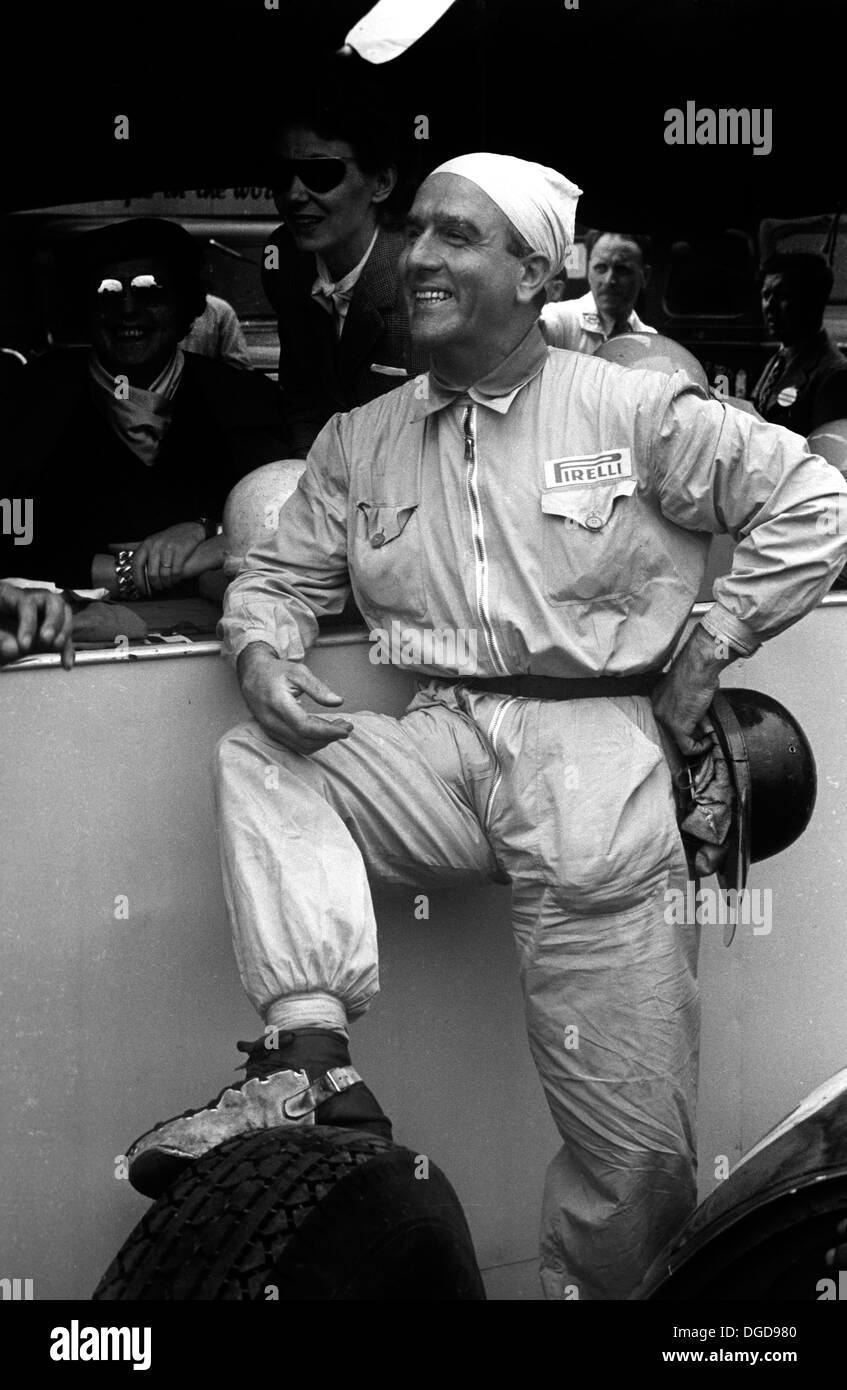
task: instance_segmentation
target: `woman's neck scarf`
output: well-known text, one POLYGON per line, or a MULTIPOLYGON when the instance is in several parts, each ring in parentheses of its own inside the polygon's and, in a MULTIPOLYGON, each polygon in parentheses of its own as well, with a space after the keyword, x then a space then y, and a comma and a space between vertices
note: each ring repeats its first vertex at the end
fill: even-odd
POLYGON ((115 376, 106 369, 92 350, 89 359, 89 374, 92 398, 98 410, 121 441, 147 466, 153 466, 172 421, 175 396, 184 366, 184 355, 178 347, 174 356, 147 389, 130 385, 125 377, 115 376))

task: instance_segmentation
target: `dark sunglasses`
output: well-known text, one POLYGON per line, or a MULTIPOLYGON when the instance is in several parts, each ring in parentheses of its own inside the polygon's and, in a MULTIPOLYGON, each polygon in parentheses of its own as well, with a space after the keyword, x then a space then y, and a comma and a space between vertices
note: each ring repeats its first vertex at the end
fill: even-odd
POLYGON ((152 274, 139 274, 126 281, 111 277, 101 279, 96 290, 97 303, 115 303, 123 298, 127 290, 131 290, 133 295, 152 303, 159 303, 167 297, 169 290, 152 274))
POLYGON ((308 190, 315 192, 327 192, 338 186, 346 176, 347 164, 356 161, 351 157, 335 157, 331 158, 281 159, 276 166, 274 189, 274 193, 287 193, 296 175, 308 190))

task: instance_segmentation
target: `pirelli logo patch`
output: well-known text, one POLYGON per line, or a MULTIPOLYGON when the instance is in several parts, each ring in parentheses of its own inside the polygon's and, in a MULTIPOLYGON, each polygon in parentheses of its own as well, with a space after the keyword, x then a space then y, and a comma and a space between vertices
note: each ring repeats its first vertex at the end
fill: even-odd
POLYGON ((629 448, 616 448, 585 456, 574 456, 557 459, 546 460, 544 464, 546 489, 583 486, 601 483, 615 482, 621 479, 632 477, 631 452, 629 448))

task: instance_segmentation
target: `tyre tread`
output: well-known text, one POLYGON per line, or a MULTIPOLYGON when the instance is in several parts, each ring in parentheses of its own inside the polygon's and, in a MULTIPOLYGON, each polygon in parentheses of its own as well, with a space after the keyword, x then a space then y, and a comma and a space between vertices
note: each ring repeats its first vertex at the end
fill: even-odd
POLYGON ((94 1301, 134 1300, 255 1300, 264 1298, 265 1281, 291 1238, 323 1198, 352 1172, 393 1147, 388 1140, 358 1131, 311 1126, 290 1131, 277 1129, 234 1138, 201 1159, 175 1181, 142 1218, 108 1268, 93 1295, 94 1301))

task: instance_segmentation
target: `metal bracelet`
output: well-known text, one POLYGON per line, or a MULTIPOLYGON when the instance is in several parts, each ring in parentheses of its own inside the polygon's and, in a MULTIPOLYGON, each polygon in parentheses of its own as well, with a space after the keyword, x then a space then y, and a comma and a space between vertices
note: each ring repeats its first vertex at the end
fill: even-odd
POLYGON ((132 572, 132 558, 135 551, 129 550, 120 550, 117 555, 115 561, 115 570, 118 586, 118 594, 121 599, 130 600, 138 599, 140 596, 133 579, 132 572))

